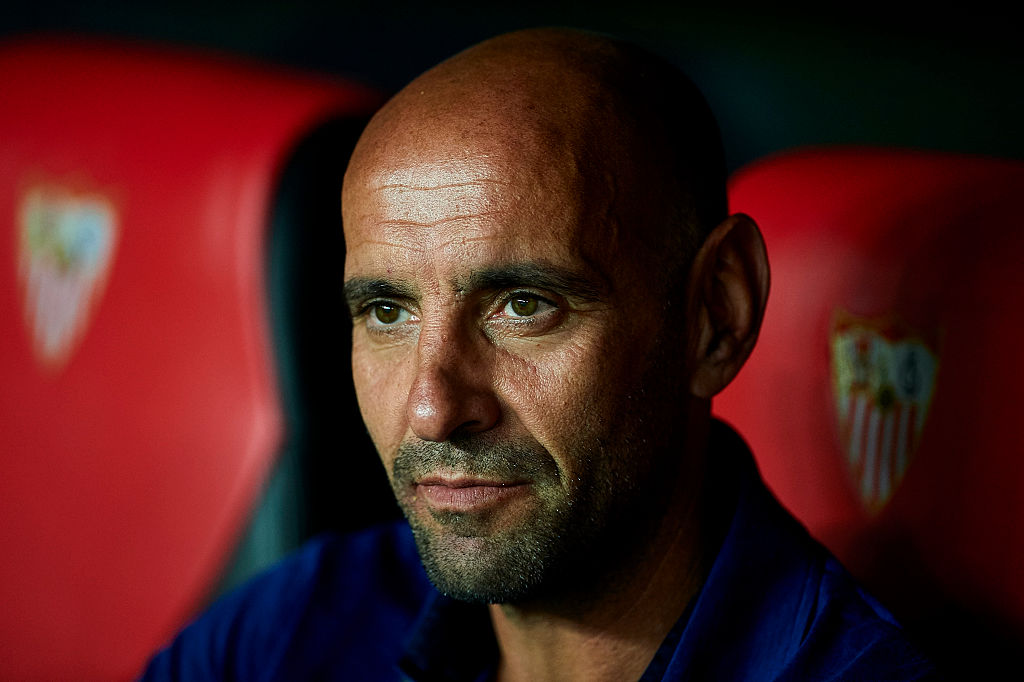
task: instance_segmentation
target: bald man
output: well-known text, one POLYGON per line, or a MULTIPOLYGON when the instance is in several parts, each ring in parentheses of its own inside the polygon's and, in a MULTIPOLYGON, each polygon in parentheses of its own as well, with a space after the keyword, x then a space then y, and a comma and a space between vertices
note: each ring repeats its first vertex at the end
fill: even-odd
POLYGON ((655 57, 610 39, 571 31, 532 30, 499 37, 463 52, 413 81, 373 118, 352 155, 341 194, 347 253, 344 294, 353 320, 353 371, 360 408, 407 521, 344 538, 324 537, 213 607, 150 664, 151 679, 560 680, 908 680, 929 677, 932 668, 906 641, 899 627, 768 494, 741 439, 710 417, 711 398, 737 374, 755 343, 768 292, 769 270, 758 227, 745 215, 727 215, 722 154, 714 121, 698 91, 681 73, 655 57))

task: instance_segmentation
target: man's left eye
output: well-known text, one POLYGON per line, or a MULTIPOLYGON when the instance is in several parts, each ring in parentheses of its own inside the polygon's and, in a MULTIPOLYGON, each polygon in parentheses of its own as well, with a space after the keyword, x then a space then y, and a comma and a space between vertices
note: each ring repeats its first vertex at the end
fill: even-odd
POLYGON ((515 293, 507 302, 502 310, 502 314, 506 317, 511 318, 529 318, 549 307, 554 307, 551 303, 537 295, 525 293, 515 293))
POLYGON ((391 302, 383 301, 379 301, 374 303, 367 307, 367 326, 378 330, 394 328, 399 326, 409 321, 412 317, 408 310, 403 307, 391 302))

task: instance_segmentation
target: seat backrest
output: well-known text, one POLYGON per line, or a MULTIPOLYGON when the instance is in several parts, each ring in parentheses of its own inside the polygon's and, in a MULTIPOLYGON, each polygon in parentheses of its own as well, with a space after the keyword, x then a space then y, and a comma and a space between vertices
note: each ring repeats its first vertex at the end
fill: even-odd
POLYGON ((1024 455, 1017 423, 1024 369, 1024 213, 1024 163, 933 153, 855 148, 798 151, 759 161, 735 173, 730 186, 731 209, 751 215, 763 227, 773 272, 772 290, 760 340, 747 367, 715 403, 716 413, 736 425, 751 443, 765 479, 783 503, 898 615, 940 661, 969 670, 986 660, 979 652, 1018 654, 1024 641, 1024 455))
POLYGON ((217 578, 269 471, 282 429, 265 296, 266 241, 273 197, 283 164, 300 139, 324 121, 371 111, 379 97, 364 88, 209 56, 132 44, 49 37, 13 40, 0 46, 0 390, 0 679, 126 679, 135 675, 153 650, 182 624, 217 578))

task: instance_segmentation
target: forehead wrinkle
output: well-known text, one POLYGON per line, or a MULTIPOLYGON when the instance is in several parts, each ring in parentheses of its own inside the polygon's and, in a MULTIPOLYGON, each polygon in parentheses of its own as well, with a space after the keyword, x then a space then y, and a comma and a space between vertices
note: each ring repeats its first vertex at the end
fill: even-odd
POLYGON ((470 214, 440 217, 435 220, 424 222, 402 218, 389 218, 378 216, 374 211, 361 216, 346 231, 347 250, 353 254, 367 247, 392 247, 416 254, 427 254, 439 249, 449 249, 454 245, 485 240, 491 238, 478 234, 485 229, 478 221, 503 215, 501 210, 470 214), (419 232, 424 229, 431 230, 435 233, 427 236, 419 232))
POLYGON ((365 187, 372 191, 395 188, 412 190, 427 189, 436 189, 507 184, 504 180, 494 177, 494 164, 490 154, 483 152, 458 154, 451 149, 439 158, 428 155, 417 158, 414 154, 404 159, 404 163, 395 164, 393 159, 388 163, 383 164, 370 173, 365 187))
MULTIPOLYGON (((472 231, 479 232, 484 232, 484 234, 468 234, 465 232, 457 232, 446 236, 443 240, 438 243, 438 249, 445 252, 455 252, 460 247, 468 244, 483 243, 496 241, 500 242, 505 240, 505 235, 493 232, 487 233, 483 228, 478 228, 472 231)), ((500 211, 495 213, 500 215, 500 211)))
POLYGON ((378 246, 396 248, 417 253, 422 253, 427 250, 419 240, 401 239, 399 234, 394 236, 397 237, 393 240, 368 238, 348 244, 346 248, 349 252, 368 246, 378 246))
POLYGON ((372 220, 378 224, 391 224, 430 227, 454 220, 491 216, 505 204, 503 192, 494 190, 500 183, 484 183, 469 181, 436 186, 386 185, 373 191, 372 220))
POLYGON ((447 184, 425 185, 418 185, 407 183, 398 183, 375 185, 371 187, 375 190, 394 189, 419 190, 440 189, 458 188, 489 184, 498 185, 507 185, 507 182, 500 180, 488 178, 481 178, 474 180, 470 180, 462 182, 455 182, 447 184))
MULTIPOLYGON (((398 219, 377 221, 377 225, 395 227, 424 227, 428 228, 441 226, 446 223, 453 222, 498 216, 502 215, 502 211, 495 210, 471 214, 461 214, 456 216, 441 218, 432 222, 422 222, 398 219)), ((464 241, 472 241, 480 239, 486 239, 486 237, 476 237, 474 238, 464 238, 464 241)), ((442 245, 448 245, 447 241, 442 245)))

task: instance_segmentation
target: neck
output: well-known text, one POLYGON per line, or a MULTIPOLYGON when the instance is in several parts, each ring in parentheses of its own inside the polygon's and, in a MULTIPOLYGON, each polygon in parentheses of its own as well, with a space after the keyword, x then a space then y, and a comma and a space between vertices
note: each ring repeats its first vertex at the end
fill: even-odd
POLYGON ((497 679, 503 682, 523 680, 638 680, 668 633, 703 585, 708 559, 703 551, 702 516, 703 459, 707 446, 707 426, 689 431, 681 452, 686 454, 685 466, 679 466, 674 495, 665 514, 659 516, 646 544, 629 553, 630 560, 606 571, 601 579, 580 582, 605 587, 559 599, 530 603, 491 605, 490 614, 501 655, 497 679))

